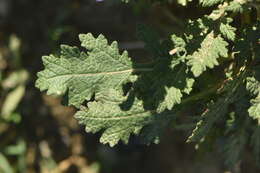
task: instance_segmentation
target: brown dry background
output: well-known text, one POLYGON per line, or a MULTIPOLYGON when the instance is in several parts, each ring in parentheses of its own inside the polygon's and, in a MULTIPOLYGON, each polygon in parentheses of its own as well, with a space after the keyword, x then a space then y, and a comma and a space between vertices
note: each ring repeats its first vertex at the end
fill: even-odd
MULTIPOLYGON (((144 146, 138 143, 138 137, 132 137, 129 145, 120 144, 113 148, 103 145, 98 142, 100 134, 88 134, 84 132, 84 128, 78 125, 73 116, 75 109, 61 106, 59 98, 47 96, 34 87, 37 72, 43 69, 41 56, 57 52, 60 44, 79 45, 77 34, 90 32, 96 35, 103 33, 110 41, 117 40, 121 48, 129 50, 131 56, 137 58, 150 57, 144 50, 142 42, 138 41, 136 34, 136 24, 145 23, 156 29, 162 38, 166 38, 171 33, 177 33, 181 31, 187 18, 195 18, 207 13, 206 9, 201 9, 196 2, 184 7, 174 4, 158 4, 150 5, 141 0, 135 6, 124 4, 117 0, 108 0, 98 3, 93 0, 0 0, 0 68, 1 72, 0 101, 1 116, 0 121, 0 172, 7 173, 17 172, 30 173, 60 173, 64 172, 73 173, 206 173, 217 173, 224 172, 225 168, 222 156, 213 148, 211 153, 197 153, 192 144, 185 144, 186 133, 169 128, 158 145, 144 146)), ((242 165, 242 172, 247 173, 259 172, 254 168, 252 159, 248 158, 242 165)), ((193 113, 191 107, 186 113, 193 113)))

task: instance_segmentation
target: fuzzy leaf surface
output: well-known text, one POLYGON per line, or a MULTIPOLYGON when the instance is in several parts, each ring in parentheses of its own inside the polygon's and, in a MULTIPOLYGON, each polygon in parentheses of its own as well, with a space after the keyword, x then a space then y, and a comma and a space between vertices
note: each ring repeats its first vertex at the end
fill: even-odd
POLYGON ((260 120, 260 98, 258 97, 256 98, 251 100, 251 102, 252 106, 248 109, 249 115, 251 117, 254 119, 260 120))
MULTIPOLYGON (((96 101, 88 103, 88 108, 81 108, 81 110, 77 112, 75 116, 77 120, 79 120, 80 124, 84 124, 87 132, 91 132, 95 133, 101 130, 104 130, 99 142, 106 144, 107 143, 111 146, 116 145, 121 139, 124 143, 128 143, 129 138, 131 134, 139 134, 143 127, 150 124, 160 125, 156 121, 160 115, 161 122, 166 116, 161 115, 157 114, 156 112, 144 109, 142 101, 135 98, 134 102, 132 103, 130 109, 125 110, 119 105, 127 100, 127 96, 123 96, 120 92, 113 90, 109 90, 108 92, 96 95, 96 101)), ((146 136, 146 133, 142 133, 143 136, 152 140, 159 139, 153 135, 156 134, 157 129, 153 128, 153 134, 147 133, 150 137, 146 136)), ((165 119, 167 124, 168 120, 165 119)))
POLYGON ((242 74, 240 77, 236 79, 231 81, 227 84, 223 90, 225 91, 225 95, 217 100, 215 103, 211 103, 201 116, 201 120, 197 122, 196 126, 191 135, 188 139, 187 141, 190 142, 197 142, 207 135, 217 121, 223 117, 228 113, 228 108, 229 104, 233 103, 240 94, 241 92, 241 88, 239 87, 244 77, 242 74))
POLYGON ((248 110, 249 116, 256 120, 260 121, 260 83, 258 79, 259 79, 259 73, 256 73, 255 76, 249 77, 247 79, 246 87, 248 91, 249 91, 252 96, 255 96, 255 98, 251 99, 251 105, 249 109, 248 110))
POLYGON ((234 41, 235 39, 236 34, 235 33, 236 29, 230 25, 228 24, 221 23, 220 26, 220 31, 223 36, 229 40, 234 41))
POLYGON ((215 5, 223 2, 225 0, 200 0, 200 2, 202 5, 202 6, 206 7, 215 5))
POLYGON ((220 57, 227 57, 228 55, 228 51, 227 47, 228 43, 227 42, 223 40, 223 38, 219 36, 215 37, 214 36, 213 32, 210 32, 205 38, 202 42, 201 44, 201 48, 197 51, 192 54, 187 56, 188 61, 188 65, 192 66, 191 67, 191 70, 196 78, 197 77, 199 76, 205 71, 208 66, 208 68, 212 68, 220 63, 216 60, 220 57))
POLYGON ((38 79, 36 82, 36 86, 41 90, 47 90, 47 94, 63 95, 68 91, 68 99, 69 105, 73 105, 77 107, 86 100, 89 100, 93 94, 110 88, 119 88, 124 83, 130 80, 133 75, 131 75, 134 70, 132 67, 132 62, 127 52, 119 53, 117 42, 113 42, 110 46, 104 36, 100 35, 96 38, 91 34, 81 34, 80 36, 81 45, 87 49, 88 53, 82 52, 76 47, 64 46, 66 45, 61 46, 61 53, 60 57, 52 55, 42 57, 45 68, 44 70, 38 73, 38 79))

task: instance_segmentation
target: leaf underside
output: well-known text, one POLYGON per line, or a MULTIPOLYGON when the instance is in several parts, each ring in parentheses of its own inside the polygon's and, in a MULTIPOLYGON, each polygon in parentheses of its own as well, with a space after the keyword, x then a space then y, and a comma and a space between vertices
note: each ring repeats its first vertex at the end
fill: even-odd
POLYGON ((151 69, 143 68, 133 68, 133 64, 126 51, 120 55, 116 41, 109 45, 105 37, 101 35, 95 38, 90 34, 80 34, 81 45, 89 51, 83 53, 76 47, 72 47, 64 45, 61 46, 61 56, 56 56, 52 55, 43 57, 43 61, 45 69, 38 73, 38 79, 35 84, 41 91, 46 90, 48 95, 67 95, 68 105, 72 105, 80 109, 74 116, 80 123, 84 125, 87 132, 95 133, 99 131, 103 131, 100 141, 102 143, 107 143, 112 147, 121 140, 125 143, 127 143, 131 134, 140 134, 142 136, 144 143, 149 144, 153 142, 157 143, 162 129, 169 123, 169 114, 163 113, 156 113, 156 111, 144 109, 143 101, 135 98, 133 102, 128 102, 129 94, 125 95, 122 89, 124 84, 135 81, 137 76, 133 72, 151 71, 151 69), (122 104, 128 107, 128 110, 123 110, 122 104), (91 102, 92 95, 95 95, 95 100, 91 102), (84 101, 88 102, 86 106, 82 106, 84 101), (164 116, 161 118, 157 117, 164 116))
POLYGON ((133 69, 131 60, 128 56, 127 51, 120 55, 118 49, 117 42, 113 42, 110 46, 102 34, 98 38, 94 38, 91 34, 81 34, 80 36, 81 45, 90 51, 86 53, 81 51, 76 47, 72 47, 64 45, 61 46, 61 53, 60 57, 52 55, 43 57, 43 62, 46 69, 38 73, 38 79, 36 82, 36 86, 42 91, 47 89, 47 94, 64 95, 67 91, 69 104, 78 107, 86 100, 90 100, 93 94, 111 88, 118 89, 125 83, 131 80, 133 69))

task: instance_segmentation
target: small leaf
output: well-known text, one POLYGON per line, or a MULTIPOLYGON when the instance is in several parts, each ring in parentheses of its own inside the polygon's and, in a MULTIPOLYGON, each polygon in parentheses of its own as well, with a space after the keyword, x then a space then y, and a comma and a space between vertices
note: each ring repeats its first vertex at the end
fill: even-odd
POLYGON ((248 77, 246 79, 246 88, 250 93, 252 95, 256 97, 250 101, 251 103, 251 105, 249 109, 248 110, 249 116, 253 118, 254 119, 258 120, 260 123, 260 83, 258 79, 259 77, 259 73, 255 73, 254 76, 248 77))
POLYGON ((235 39, 236 34, 235 33, 236 29, 228 24, 221 23, 220 27, 220 31, 223 36, 228 39, 232 41, 236 40, 235 39))
POLYGON ((220 36, 214 37, 213 31, 206 36, 206 37, 202 42, 201 44, 201 48, 197 51, 192 54, 187 56, 188 61, 188 65, 192 66, 191 67, 191 70, 196 78, 197 77, 199 76, 205 71, 207 67, 209 68, 213 68, 214 66, 219 65, 218 61, 216 60, 220 57, 227 57, 228 55, 228 51, 227 47, 228 43, 221 38, 220 36))
POLYGON ((191 2, 193 0, 178 0, 177 2, 183 6, 186 6, 188 2, 191 2))
POLYGON ((200 0, 200 4, 201 2, 202 6, 207 7, 215 5, 223 2, 225 0, 200 0))
POLYGON ((244 2, 242 0, 241 2, 237 1, 234 1, 230 2, 228 6, 226 8, 227 11, 231 11, 237 13, 242 13, 244 9, 243 10, 243 6, 242 6, 244 2))
POLYGON ((245 80, 247 80, 246 87, 249 92, 254 95, 258 95, 260 92, 260 82, 254 77, 249 77, 245 80))
POLYGON ((173 87, 169 87, 171 88, 166 87, 165 90, 166 88, 166 95, 163 101, 163 103, 162 101, 158 107, 158 111, 161 112, 165 110, 167 108, 169 110, 171 110, 172 109, 174 105, 182 103, 181 102, 182 94, 180 89, 173 87))
POLYGON ((251 99, 251 104, 252 104, 250 108, 248 110, 249 116, 252 117, 252 118, 257 120, 260 121, 260 98, 258 97, 256 98, 252 100, 251 99))

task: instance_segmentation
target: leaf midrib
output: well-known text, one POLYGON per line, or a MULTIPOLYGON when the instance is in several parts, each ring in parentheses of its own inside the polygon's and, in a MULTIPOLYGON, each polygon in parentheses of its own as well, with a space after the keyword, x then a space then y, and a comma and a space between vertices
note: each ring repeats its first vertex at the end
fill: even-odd
POLYGON ((135 117, 149 117, 153 118, 150 116, 154 113, 150 111, 144 111, 142 112, 138 112, 129 114, 124 116, 120 116, 114 117, 115 116, 102 117, 86 116, 86 119, 99 120, 107 119, 105 120, 109 121, 118 120, 127 119, 135 117))
POLYGON ((62 74, 56 75, 52 77, 48 78, 51 79, 59 77, 83 77, 81 76, 85 77, 88 77, 100 75, 109 75, 120 74, 124 73, 137 72, 143 71, 144 72, 148 72, 153 70, 150 68, 141 68, 139 69, 131 69, 119 71, 105 72, 93 73, 89 73, 73 74, 62 74))

